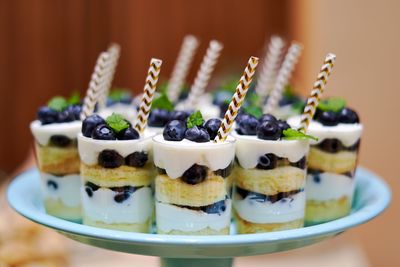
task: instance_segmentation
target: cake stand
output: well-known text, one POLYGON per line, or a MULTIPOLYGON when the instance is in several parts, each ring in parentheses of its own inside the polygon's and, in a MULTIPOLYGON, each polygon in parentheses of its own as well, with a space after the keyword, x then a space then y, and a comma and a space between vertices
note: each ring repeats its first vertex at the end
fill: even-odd
POLYGON ((384 181, 375 174, 363 168, 359 168, 356 173, 356 191, 351 214, 343 218, 331 222, 299 229, 259 234, 220 236, 183 236, 148 234, 134 233, 103 229, 83 225, 63 220, 46 214, 41 199, 39 173, 35 168, 21 174, 13 180, 8 189, 7 195, 9 203, 18 213, 35 222, 55 230, 72 239, 93 246, 123 252, 161 257, 161 266, 168 267, 196 267, 200 266, 215 267, 224 267, 231 266, 234 257, 273 253, 303 247, 332 237, 346 230, 364 223, 379 215, 389 204, 391 196, 390 190, 384 181))

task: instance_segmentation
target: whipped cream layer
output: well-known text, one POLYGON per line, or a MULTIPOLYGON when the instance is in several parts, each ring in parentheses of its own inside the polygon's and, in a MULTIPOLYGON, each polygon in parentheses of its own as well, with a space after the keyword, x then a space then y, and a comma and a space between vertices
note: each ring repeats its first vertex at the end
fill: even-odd
POLYGON ((283 223, 291 221, 300 219, 304 217, 306 196, 305 192, 303 191, 289 197, 285 198, 273 203, 269 201, 262 202, 251 199, 251 196, 247 196, 245 199, 241 199, 239 196, 235 196, 234 203, 234 207, 239 216, 245 220, 249 222, 256 223, 283 223))
POLYGON ((89 197, 85 191, 84 186, 82 189, 82 197, 83 211, 86 217, 90 218, 91 220, 103 222, 108 224, 121 223, 144 223, 152 216, 153 210, 153 201, 152 190, 148 187, 143 187, 134 192, 130 197, 121 203, 117 203, 114 198, 118 193, 106 188, 100 188, 93 193, 92 197, 89 197))
POLYGON ((318 183, 313 180, 313 175, 309 174, 307 175, 306 184, 306 188, 307 200, 328 201, 328 200, 339 199, 345 196, 349 198, 350 202, 352 201, 355 183, 354 179, 347 176, 333 173, 323 172, 318 174, 320 178, 318 183))
POLYGON ((156 201, 156 219, 157 227, 164 232, 168 232, 173 230, 177 230, 187 232, 198 231, 203 229, 208 228, 218 231, 222 229, 230 226, 231 218, 231 200, 228 199, 225 201, 226 205, 226 209, 223 213, 219 214, 209 214, 205 212, 201 211, 188 209, 173 205, 160 202, 156 201))
POLYGON ((220 118, 220 109, 218 106, 210 104, 206 105, 205 104, 201 104, 199 107, 201 114, 202 112, 203 117, 205 120, 206 121, 210 119, 216 118, 220 118))
POLYGON ((77 134, 81 131, 82 121, 76 121, 61 123, 55 123, 42 125, 39 120, 34 120, 30 125, 31 131, 35 139, 39 144, 43 146, 48 145, 50 138, 54 135, 62 135, 67 137, 71 139, 77 139, 77 134))
POLYGON ((55 176, 51 174, 45 173, 41 173, 42 189, 43 195, 45 199, 49 199, 60 200, 65 206, 70 207, 75 207, 80 206, 81 202, 81 198, 80 191, 81 184, 80 175, 76 174, 67 175, 63 176, 55 176), (46 184, 50 181, 56 182, 57 188, 55 189, 54 187, 50 187, 46 184))
POLYGON ((132 105, 121 103, 116 103, 112 105, 100 110, 98 113, 101 117, 106 118, 114 113, 120 114, 121 115, 131 123, 132 123, 133 126, 137 118, 137 113, 136 109, 137 108, 132 105))
POLYGON ((257 138, 257 136, 241 135, 237 134, 236 132, 232 132, 232 136, 236 137, 236 156, 238 160, 241 167, 245 169, 250 169, 255 168, 258 163, 259 157, 263 155, 268 153, 272 153, 279 157, 286 158, 293 163, 298 161, 308 154, 309 146, 308 140, 265 140, 257 138))
POLYGON ((78 135, 78 148, 81 161, 88 165, 93 165, 97 164, 98 160, 98 154, 104 150, 115 150, 123 157, 127 156, 134 152, 139 152, 143 151, 147 152, 151 152, 152 142, 151 137, 154 135, 145 131, 144 135, 140 139, 130 140, 99 140, 90 138, 83 136, 80 132, 78 135))
MULTIPOLYGON (((318 138, 320 140, 316 141, 312 140, 310 141, 312 145, 317 144, 321 142, 326 139, 337 139, 341 141, 344 146, 348 147, 354 145, 361 137, 363 130, 363 125, 359 123, 351 124, 346 124, 340 123, 335 126, 325 126, 317 121, 312 120, 308 128, 307 133, 318 138)), ((291 126, 297 128, 300 126, 301 116, 296 116, 288 119, 287 121, 291 126)))
POLYGON ((171 178, 174 179, 181 177, 183 173, 193 165, 196 164, 206 166, 213 171, 224 169, 229 166, 234 159, 235 153, 235 138, 230 136, 223 142, 216 143, 212 141, 203 143, 199 143, 184 139, 181 141, 166 141, 161 134, 153 138, 153 144, 154 164, 158 167, 166 170, 167 175, 171 178))

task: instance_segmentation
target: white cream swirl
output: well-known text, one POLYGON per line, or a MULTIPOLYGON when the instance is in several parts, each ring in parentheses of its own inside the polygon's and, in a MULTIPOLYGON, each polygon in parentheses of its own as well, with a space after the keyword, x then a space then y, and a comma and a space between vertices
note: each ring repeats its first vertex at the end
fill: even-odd
POLYGON ((43 146, 48 145, 50 138, 54 135, 62 135, 67 137, 71 139, 77 139, 77 134, 81 131, 82 121, 76 121, 61 123, 55 123, 42 125, 39 120, 34 120, 36 121, 31 122, 30 127, 32 133, 35 139, 39 144, 43 146))

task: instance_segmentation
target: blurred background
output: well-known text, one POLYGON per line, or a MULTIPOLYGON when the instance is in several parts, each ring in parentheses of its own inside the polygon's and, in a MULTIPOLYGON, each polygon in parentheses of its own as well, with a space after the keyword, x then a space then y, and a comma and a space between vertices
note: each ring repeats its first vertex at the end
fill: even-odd
MULTIPOLYGON (((292 82, 300 94, 307 95, 317 74, 326 53, 331 51, 337 55, 337 61, 325 95, 343 96, 358 111, 365 126, 360 163, 384 177, 393 190, 393 201, 391 206, 381 217, 333 240, 307 248, 280 254, 238 259, 235 266, 264 266, 269 263, 278 266, 374 266, 398 266, 400 259, 397 242, 400 237, 396 227, 400 222, 400 201, 397 193, 400 188, 398 177, 400 166, 397 162, 400 140, 396 137, 400 129, 398 110, 400 90, 396 77, 398 70, 400 39, 400 2, 395 0, 311 1, 221 0, 217 1, 153 0, 130 1, 92 0, 29 0, 0 0, 0 119, 2 123, 0 134, 0 179, 6 180, 32 162, 25 162, 33 143, 28 125, 35 117, 36 109, 55 95, 68 95, 74 90, 85 92, 98 54, 114 41, 122 46, 121 56, 114 82, 116 86, 131 88, 136 93, 142 90, 150 57, 163 59, 162 77, 169 77, 183 38, 187 34, 194 34, 202 41, 188 80, 190 84, 210 39, 217 39, 225 45, 214 75, 215 79, 229 73, 239 75, 249 56, 262 56, 264 43, 273 34, 282 35, 287 41, 296 40, 304 44, 305 48, 292 82)), ((7 265, 7 256, 12 260, 12 251, 28 244, 25 254, 38 260, 54 259, 55 265, 36 265, 41 266, 97 266, 103 257, 102 265, 107 266, 107 252, 83 246, 47 232, 42 237, 42 231, 18 218, 12 219, 18 222, 12 228, 6 216, 12 216, 3 199, 0 204, 0 265, 11 266, 26 266, 27 259, 19 259, 7 265), (41 249, 26 241, 31 235, 35 236, 32 242, 42 243, 41 239, 54 241, 54 249, 41 249), (10 242, 21 242, 10 248, 10 242)), ((141 266, 156 266, 157 258, 117 254, 112 261, 121 260, 120 266, 130 266, 134 259, 141 266)))

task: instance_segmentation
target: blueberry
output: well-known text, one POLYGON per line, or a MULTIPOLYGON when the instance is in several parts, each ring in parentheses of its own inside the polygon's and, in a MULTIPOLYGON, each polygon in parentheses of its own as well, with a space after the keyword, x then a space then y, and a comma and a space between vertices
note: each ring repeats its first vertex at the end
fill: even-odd
POLYGON ((60 147, 66 147, 71 144, 72 140, 68 137, 63 135, 54 135, 50 137, 50 143, 55 146, 60 147))
POLYGON ((257 128, 257 137, 261 139, 268 140, 278 140, 281 136, 281 130, 276 122, 272 121, 264 121, 259 124, 257 128))
POLYGON ((58 189, 58 185, 57 182, 56 182, 52 180, 48 180, 47 183, 47 187, 48 187, 53 190, 57 190, 58 189))
POLYGON ((140 152, 136 151, 129 155, 125 158, 125 164, 129 166, 136 167, 143 167, 146 163, 148 160, 148 154, 145 152, 144 151, 140 152))
POLYGON ((127 186, 124 186, 120 187, 115 187, 109 188, 113 191, 118 193, 114 196, 114 200, 118 203, 121 203, 128 199, 136 190, 137 189, 142 187, 127 186))
POLYGON ((209 214, 217 214, 221 215, 226 209, 226 204, 225 200, 221 200, 221 201, 216 202, 210 205, 203 207, 202 206, 202 211, 203 211, 209 214))
POLYGON ((206 129, 201 127, 195 126, 194 127, 187 129, 185 133, 185 138, 192 141, 201 143, 202 142, 206 142, 210 141, 210 136, 206 129))
POLYGON ((254 116, 248 115, 247 114, 246 118, 242 118, 238 124, 237 126, 238 128, 238 134, 247 135, 256 135, 257 131, 257 128, 259 124, 259 122, 254 116))
POLYGON ((130 126, 130 127, 120 132, 117 136, 119 140, 132 140, 139 139, 140 137, 139 133, 135 129, 130 126))
POLYGON ((190 112, 186 111, 172 111, 170 115, 170 120, 177 120, 186 121, 186 119, 190 116, 190 112))
POLYGON ((271 153, 269 153, 259 157, 258 163, 256 167, 256 168, 260 169, 269 170, 274 169, 277 165, 278 160, 277 156, 271 153))
POLYGON ((56 123, 58 119, 58 112, 46 106, 42 106, 44 107, 40 107, 37 113, 37 117, 40 122, 44 125, 47 124, 56 123))
POLYGON ((233 161, 232 163, 228 165, 229 166, 223 169, 219 169, 215 171, 214 170, 214 174, 220 176, 224 178, 228 177, 231 173, 233 168, 233 161))
POLYGON ((222 118, 224 117, 229 105, 229 102, 224 102, 218 105, 220 110, 220 117, 222 118))
POLYGON ((316 173, 312 175, 313 177, 313 179, 314 183, 318 183, 317 184, 321 183, 321 178, 319 173, 316 173))
POLYGON ((128 199, 131 195, 131 194, 124 192, 123 193, 119 193, 114 196, 114 198, 115 202, 120 203, 121 203, 128 199))
POLYGON ((260 123, 267 121, 271 121, 275 122, 277 121, 276 117, 270 114, 264 114, 264 116, 263 114, 259 120, 260 123))
POLYGON ((290 126, 286 121, 282 120, 278 120, 277 123, 279 127, 281 130, 281 131, 286 130, 292 127, 290 127, 290 126))
POLYGON ((210 119, 204 124, 204 128, 206 129, 210 136, 210 139, 215 139, 215 138, 217 135, 218 130, 221 124, 221 120, 219 119, 210 119))
POLYGON ((155 109, 150 112, 148 120, 148 125, 154 127, 164 127, 170 120, 171 115, 169 111, 161 109, 155 109))
POLYGON ((181 180, 189 184, 193 184, 192 185, 200 183, 204 181, 207 175, 207 167, 195 164, 189 168, 189 169, 184 172, 181 178, 181 180))
POLYGON ((338 124, 339 123, 339 119, 337 114, 335 112, 331 111, 324 111, 322 112, 318 112, 316 119, 318 121, 322 124, 326 126, 334 126, 338 124))
POLYGON ((93 192, 91 188, 89 187, 85 187, 85 191, 89 197, 92 197, 93 196, 93 192))
POLYGON ((116 140, 114 133, 111 128, 104 124, 99 124, 101 125, 96 126, 92 133, 92 137, 93 139, 106 140, 116 140))
POLYGON ((70 122, 75 120, 75 118, 74 114, 69 111, 66 109, 58 113, 58 122, 70 122))
POLYGON ((72 117, 73 115, 74 120, 80 120, 80 116, 82 109, 83 108, 79 105, 71 105, 66 109, 71 115, 72 117))
POLYGON ((178 120, 172 120, 166 125, 163 131, 163 136, 165 140, 170 141, 180 141, 184 139, 185 135, 186 128, 186 124, 184 121, 178 120))
POLYGON ((344 150, 344 148, 340 140, 333 138, 335 139, 326 139, 319 143, 318 146, 321 150, 331 153, 336 153, 342 150, 344 150))
POLYGON ((306 162, 307 164, 306 157, 305 155, 304 157, 302 157, 299 161, 292 163, 290 163, 290 165, 301 169, 305 169, 306 167, 306 162))
POLYGON ((90 182, 86 182, 85 185, 85 191, 89 197, 92 197, 93 196, 93 192, 98 190, 100 188, 99 186, 95 184, 90 182))
POLYGON ((122 166, 125 162, 125 160, 117 151, 113 150, 107 150, 109 149, 101 151, 98 157, 98 164, 103 167, 106 168, 116 168, 122 166))
POLYGON ((348 124, 359 123, 359 118, 356 112, 349 108, 343 108, 339 114, 339 122, 348 124))
POLYGON ((241 121, 246 119, 250 117, 251 115, 244 113, 240 112, 237 116, 236 119, 236 123, 242 122, 241 121))
POLYGON ((94 114, 84 119, 82 123, 82 134, 86 137, 91 137, 93 131, 96 127, 97 126, 101 124, 105 124, 105 120, 98 115, 96 114, 94 114))

